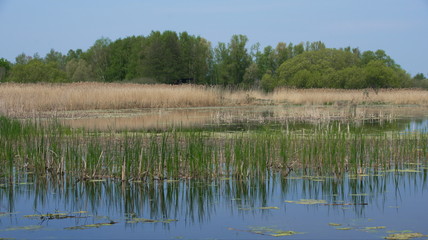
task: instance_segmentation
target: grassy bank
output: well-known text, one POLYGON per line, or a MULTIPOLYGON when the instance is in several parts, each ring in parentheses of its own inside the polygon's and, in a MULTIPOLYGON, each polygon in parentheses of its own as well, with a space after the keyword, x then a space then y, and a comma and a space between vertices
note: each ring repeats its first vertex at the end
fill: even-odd
POLYGON ((207 87, 191 85, 152 85, 105 83, 72 83, 68 84, 0 84, 0 113, 7 116, 24 117, 36 116, 41 112, 54 112, 84 110, 115 109, 162 108, 197 107, 222 106, 233 106, 259 104, 291 104, 314 105, 342 105, 365 104, 407 104, 428 105, 428 92, 421 90, 400 89, 394 90, 380 90, 376 92, 369 90, 344 90, 322 89, 279 89, 272 93, 266 94, 260 91, 253 90, 245 91, 234 91, 213 87, 207 87))
POLYGON ((223 177, 264 177, 273 172, 280 172, 285 176, 291 171, 302 171, 312 175, 341 175, 348 172, 359 174, 374 170, 385 170, 426 161, 428 152, 428 134, 422 133, 402 134, 398 132, 382 133, 369 135, 338 125, 329 125, 308 130, 292 131, 285 129, 277 131, 266 130, 254 132, 231 133, 166 131, 161 133, 99 132, 78 131, 65 128, 55 123, 43 126, 29 122, 23 123, 2 117, 0 127, 0 158, 2 162, 0 169, 2 178, 6 181, 13 180, 14 175, 19 172, 32 172, 37 175, 72 176, 87 180, 103 178, 114 178, 124 180, 185 179, 191 178, 212 179, 223 177))

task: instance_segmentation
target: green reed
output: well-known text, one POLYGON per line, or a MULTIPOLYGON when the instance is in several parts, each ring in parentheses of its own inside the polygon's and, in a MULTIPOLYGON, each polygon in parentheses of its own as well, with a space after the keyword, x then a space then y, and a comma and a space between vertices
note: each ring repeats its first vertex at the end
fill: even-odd
POLYGON ((415 163, 427 161, 427 153, 428 134, 419 132, 413 133, 388 132, 367 134, 360 131, 351 132, 337 125, 332 124, 299 131, 281 130, 264 130, 260 131, 221 133, 210 131, 169 131, 157 133, 143 132, 92 132, 84 130, 74 130, 63 127, 54 122, 50 124, 40 124, 32 122, 21 122, 0 117, 0 145, 1 177, 13 176, 13 171, 30 171, 38 175, 65 175, 74 176, 84 179, 113 178, 124 180, 182 179, 186 178, 211 179, 222 177, 246 178, 251 177, 265 177, 274 172, 279 172, 285 176, 294 170, 303 170, 306 174, 339 175, 349 172, 359 174, 372 168, 381 169, 400 167, 409 162, 415 163))

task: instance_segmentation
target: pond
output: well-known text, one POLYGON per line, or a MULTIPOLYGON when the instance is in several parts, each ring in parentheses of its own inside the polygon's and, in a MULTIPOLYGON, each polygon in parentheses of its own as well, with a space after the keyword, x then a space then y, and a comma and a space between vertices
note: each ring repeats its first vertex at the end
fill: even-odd
POLYGON ((366 124, 374 125, 377 127, 385 125, 394 125, 396 129, 404 129, 409 127, 409 123, 416 122, 428 118, 426 107, 414 106, 389 106, 385 105, 373 106, 303 106, 278 105, 273 106, 252 106, 228 107, 188 108, 127 110, 111 111, 104 111, 64 112, 59 115, 62 124, 76 128, 94 129, 103 131, 110 130, 137 130, 146 129, 163 130, 172 128, 193 129, 197 128, 226 130, 231 129, 254 128, 274 124, 282 126, 289 124, 303 123, 320 124, 335 121, 354 124, 360 126, 366 124))
POLYGON ((0 239, 254 239, 428 239, 428 209, 427 118, 425 108, 410 106, 393 107, 377 106, 355 108, 335 106, 254 106, 233 108, 198 108, 101 112, 65 113, 58 119, 61 124, 72 129, 63 130, 55 124, 39 131, 30 125, 25 129, 0 134, 0 152, 0 157, 6 158, 0 177, 0 239), (206 172, 217 171, 215 176, 205 178, 196 172, 206 172))
POLYGON ((2 185, 0 189, 0 220, 1 224, 0 237, 22 239, 208 239, 380 239, 389 235, 409 232, 427 234, 428 208, 427 166, 422 165, 409 165, 405 170, 372 172, 358 176, 348 174, 340 178, 316 176, 307 176, 302 173, 292 174, 285 178, 277 173, 265 179, 247 179, 237 180, 226 178, 208 182, 192 180, 184 181, 157 181, 149 183, 102 180, 82 182, 71 178, 52 179, 48 178, 39 179, 29 174, 17 178, 13 185, 2 185))

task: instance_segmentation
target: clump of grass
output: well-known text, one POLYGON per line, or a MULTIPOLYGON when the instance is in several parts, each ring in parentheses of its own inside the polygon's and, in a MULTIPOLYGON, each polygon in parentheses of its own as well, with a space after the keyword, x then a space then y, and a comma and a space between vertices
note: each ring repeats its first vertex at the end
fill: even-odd
POLYGON ((224 177, 244 178, 253 177, 264 178, 277 171, 286 177, 291 171, 299 170, 308 175, 330 175, 340 176, 349 172, 356 175, 363 174, 370 169, 392 169, 402 167, 405 163, 426 161, 428 135, 424 133, 401 134, 397 132, 381 133, 368 135, 358 131, 351 132, 336 125, 320 125, 309 130, 290 131, 286 129, 277 131, 267 129, 255 132, 227 133, 192 131, 181 132, 171 131, 157 133, 143 132, 93 132, 82 130, 71 130, 54 123, 44 125, 1 118, 2 124, 0 135, 0 158, 6 163, 1 166, 1 175, 10 177, 16 171, 30 171, 42 176, 49 174, 59 176, 65 175, 78 177, 84 180, 107 178, 115 178, 124 181, 137 179, 147 181, 152 180, 197 178, 202 179, 214 179, 224 177))

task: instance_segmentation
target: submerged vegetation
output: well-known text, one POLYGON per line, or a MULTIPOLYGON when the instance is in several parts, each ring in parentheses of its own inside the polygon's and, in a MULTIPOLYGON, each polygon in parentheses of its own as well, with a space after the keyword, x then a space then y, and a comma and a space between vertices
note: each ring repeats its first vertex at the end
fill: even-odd
POLYGON ((42 124, 29 121, 22 122, 0 117, 0 157, 4 163, 1 167, 1 176, 5 182, 12 181, 16 173, 23 172, 32 172, 37 175, 73 176, 84 180, 110 178, 124 180, 141 180, 146 181, 168 179, 187 179, 192 178, 208 180, 223 177, 245 178, 250 177, 264 178, 272 172, 279 172, 285 177, 292 171, 301 171, 305 174, 316 175, 340 176, 345 173, 362 174, 369 172, 400 168, 406 164, 425 162, 428 154, 428 134, 419 132, 403 134, 399 132, 388 132, 367 134, 339 123, 320 126, 310 130, 292 130, 285 128, 277 130, 265 130, 249 132, 182 131, 178 129, 162 132, 102 132, 70 129, 53 122, 49 124, 42 124))

